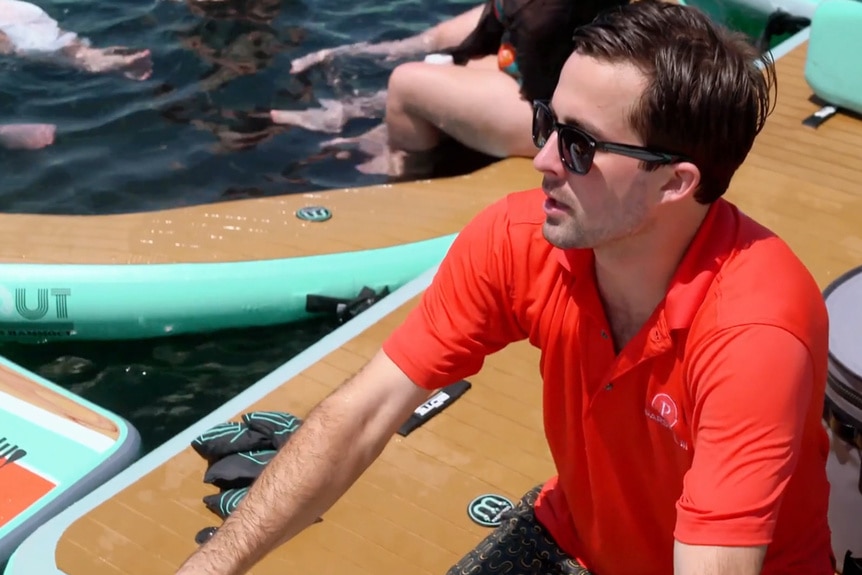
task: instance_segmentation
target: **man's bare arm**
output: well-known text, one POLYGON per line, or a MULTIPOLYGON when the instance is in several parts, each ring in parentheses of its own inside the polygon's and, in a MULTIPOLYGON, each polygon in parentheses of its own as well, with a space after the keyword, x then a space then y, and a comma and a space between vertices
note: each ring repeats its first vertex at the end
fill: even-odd
POLYGON ((744 547, 734 547, 690 545, 675 541, 674 548, 674 575, 760 575, 766 551, 766 546, 744 547))
POLYGON ((312 66, 332 57, 340 55, 382 55, 392 58, 402 58, 439 51, 457 46, 466 39, 478 24, 484 9, 484 3, 445 21, 444 21, 421 33, 405 39, 385 42, 375 44, 363 42, 320 50, 294 60, 291 65, 291 73, 300 73, 312 66))
POLYGON ((380 350, 361 372, 345 383, 313 409, 297 432, 268 465, 253 485, 245 498, 208 543, 195 552, 179 569, 178 575, 242 575, 277 546, 290 539, 311 524, 337 501, 381 452, 390 438, 417 406, 427 399, 429 393, 411 382, 406 375, 380 350))

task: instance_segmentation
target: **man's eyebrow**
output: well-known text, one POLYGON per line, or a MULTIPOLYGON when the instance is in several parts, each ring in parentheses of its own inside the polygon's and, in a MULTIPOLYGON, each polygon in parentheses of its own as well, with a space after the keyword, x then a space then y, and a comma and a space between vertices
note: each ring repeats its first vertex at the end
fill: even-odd
MULTIPOLYGON (((573 126, 580 129, 596 139, 597 140, 603 141, 607 140, 602 130, 601 130, 587 122, 568 116, 558 118, 558 122, 568 125, 573 126)), ((556 114, 549 102, 549 107, 556 118, 556 114)))

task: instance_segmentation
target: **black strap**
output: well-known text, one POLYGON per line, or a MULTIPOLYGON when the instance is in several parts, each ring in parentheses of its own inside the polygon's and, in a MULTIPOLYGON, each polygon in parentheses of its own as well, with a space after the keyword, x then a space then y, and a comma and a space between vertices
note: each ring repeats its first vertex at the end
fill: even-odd
POLYGON ((852 557, 851 551, 849 549, 845 554, 842 572, 842 575, 862 575, 862 559, 852 557))
POLYGON ((794 34, 809 26, 812 22, 809 18, 794 15, 781 9, 777 9, 768 16, 766 24, 762 33, 757 42, 757 46, 760 51, 764 52, 770 49, 771 43, 773 37, 787 34, 794 34))
POLYGON ((366 286, 362 288, 355 298, 341 298, 322 295, 310 294, 306 295, 306 311, 310 313, 321 313, 335 315, 340 322, 347 321, 364 311, 390 293, 387 285, 379 293, 366 286))

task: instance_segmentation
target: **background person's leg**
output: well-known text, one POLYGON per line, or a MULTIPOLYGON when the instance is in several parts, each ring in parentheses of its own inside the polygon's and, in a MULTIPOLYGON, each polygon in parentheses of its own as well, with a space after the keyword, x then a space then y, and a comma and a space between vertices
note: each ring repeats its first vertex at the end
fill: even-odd
POLYGON ((579 565, 577 561, 564 553, 536 519, 533 508, 542 486, 537 486, 523 497, 514 508, 505 514, 501 525, 497 528, 447 572, 447 575, 590 575, 588 571, 579 565))
POLYGON ((22 3, 3 8, 11 11, 10 15, 4 13, 7 19, 3 30, 0 30, 0 53, 9 53, 13 52, 19 56, 53 61, 59 55, 65 58, 65 62, 79 69, 91 72, 122 71, 127 77, 143 81, 151 75, 152 67, 149 50, 133 50, 119 46, 104 48, 92 48, 87 40, 79 37, 76 33, 61 28, 57 21, 35 4, 22 3))
POLYGON ((531 139, 531 105, 520 97, 518 82, 499 70, 483 66, 438 65, 421 62, 412 62, 396 67, 389 79, 385 118, 391 148, 411 152, 427 151, 437 146, 447 135, 468 147, 498 158, 513 156, 534 157, 536 150, 531 139))
POLYGON ((382 91, 370 95, 364 96, 349 97, 342 100, 324 99, 319 100, 321 107, 302 110, 284 110, 274 109, 269 112, 273 123, 297 126, 312 131, 317 131, 329 133, 338 133, 349 120, 359 118, 369 118, 382 113, 385 108, 386 92, 382 91))
POLYGON ((149 49, 132 49, 121 46, 117 46, 102 48, 94 48, 82 42, 76 41, 61 50, 72 66, 90 73, 119 72, 131 79, 138 80, 146 80, 152 75, 152 62, 149 49))
POLYGON ((532 157, 536 151, 531 138, 531 105, 520 98, 518 83, 497 69, 496 58, 492 56, 471 61, 465 66, 412 63, 401 65, 393 72, 388 89, 397 92, 382 91, 371 96, 321 101, 321 108, 294 111, 273 110, 269 113, 274 122, 299 126, 310 130, 337 133, 349 119, 372 116, 386 108, 386 118, 383 124, 358 136, 333 138, 322 143, 322 147, 355 147, 370 158, 356 167, 359 171, 368 174, 384 174, 395 178, 427 176, 438 160, 430 153, 448 138, 479 153, 500 158, 510 156, 532 157), (394 128, 397 133, 393 136, 390 131, 394 128))

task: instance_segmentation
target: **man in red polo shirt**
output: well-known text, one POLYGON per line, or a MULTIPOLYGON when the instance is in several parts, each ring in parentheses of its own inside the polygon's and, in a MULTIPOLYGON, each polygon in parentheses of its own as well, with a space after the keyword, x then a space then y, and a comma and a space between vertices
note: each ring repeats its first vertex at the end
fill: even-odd
POLYGON ((584 567, 599 575, 829 575, 833 569, 827 514, 828 485, 825 472, 828 442, 820 422, 826 375, 827 318, 823 299, 811 275, 782 241, 721 198, 769 113, 774 71, 768 60, 761 72, 754 49, 692 8, 645 0, 606 13, 575 33, 576 49, 563 68, 553 100, 534 104, 533 138, 541 149, 533 164, 543 175, 542 189, 511 194, 484 210, 461 232, 420 303, 363 370, 321 403, 262 475, 232 517, 178 572, 185 574, 242 574, 279 542, 291 538, 331 506, 375 458, 398 427, 431 390, 476 373, 487 355, 526 337, 542 351, 545 430, 558 475, 527 494, 500 527, 450 571, 451 575, 582 573, 584 567))

